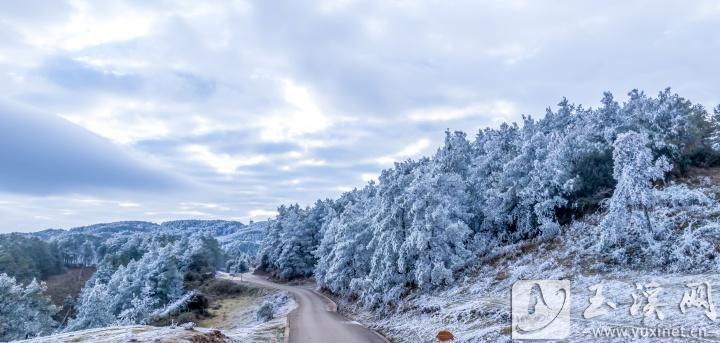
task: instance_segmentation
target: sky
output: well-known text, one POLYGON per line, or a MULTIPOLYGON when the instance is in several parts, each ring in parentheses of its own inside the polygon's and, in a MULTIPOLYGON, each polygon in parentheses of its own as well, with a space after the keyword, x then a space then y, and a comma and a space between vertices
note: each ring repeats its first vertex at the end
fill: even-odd
POLYGON ((664 2, 660 1, 452 1, 114 1, 0 1, 0 232, 63 228, 121 220, 225 219, 245 221, 271 218, 280 204, 312 204, 316 198, 336 197, 375 178, 395 161, 433 154, 442 142, 445 129, 466 131, 471 138, 481 128, 519 119, 523 113, 539 117, 565 97, 577 104, 596 107, 604 91, 610 91, 621 101, 634 87, 653 95, 668 86, 683 96, 710 109, 720 102, 720 29, 720 4, 715 1, 664 2))

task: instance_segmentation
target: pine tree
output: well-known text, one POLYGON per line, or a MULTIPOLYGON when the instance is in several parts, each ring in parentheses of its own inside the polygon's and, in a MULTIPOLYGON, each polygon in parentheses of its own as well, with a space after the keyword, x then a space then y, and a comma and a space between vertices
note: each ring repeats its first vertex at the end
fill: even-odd
POLYGON ((319 259, 314 274, 319 286, 330 290, 345 297, 357 297, 365 287, 370 267, 370 259, 372 254, 368 247, 371 237, 371 227, 375 197, 377 190, 374 183, 370 183, 365 188, 346 193, 336 202, 339 208, 337 213, 334 209, 330 208, 329 218, 324 226, 324 233, 323 238, 315 254, 319 259))
POLYGON ((3 273, 0 277, 0 319, 0 340, 5 341, 24 339, 51 333, 56 323, 52 317, 57 310, 45 294, 46 285, 33 279, 28 285, 24 287, 16 282, 15 278, 3 273))
POLYGON ((460 174, 443 168, 441 163, 435 168, 428 164, 424 164, 415 169, 415 178, 407 190, 412 201, 409 215, 411 222, 407 236, 400 249, 400 260, 412 274, 412 281, 423 290, 442 285, 451 285, 454 273, 466 265, 471 254, 466 247, 471 233, 468 223, 472 216, 469 210, 468 195, 465 184, 460 174))
POLYGON ((417 162, 408 161, 400 163, 396 163, 393 169, 383 171, 379 178, 380 184, 378 191, 378 207, 374 214, 372 229, 372 237, 368 245, 372 253, 367 284, 361 295, 362 301, 369 305, 378 305, 382 303, 390 303, 398 301, 407 290, 405 286, 411 277, 410 266, 400 258, 400 250, 410 228, 410 212, 411 200, 405 191, 411 183, 414 177, 413 170, 419 166, 417 162))
POLYGON ((609 202, 607 213, 601 225, 603 229, 603 245, 617 260, 624 262, 632 258, 636 258, 653 239, 654 230, 648 212, 655 204, 657 199, 653 190, 653 181, 663 178, 664 174, 672 168, 665 156, 653 161, 652 152, 648 146, 650 142, 646 135, 632 131, 618 135, 614 144, 613 159, 614 164, 613 175, 617 181, 617 185, 609 202))
POLYGON ((109 301, 110 297, 108 286, 102 283, 85 286, 82 291, 79 297, 77 307, 77 314, 68 324, 64 331, 70 331, 107 326, 115 322, 116 318, 113 312, 114 304, 109 301))

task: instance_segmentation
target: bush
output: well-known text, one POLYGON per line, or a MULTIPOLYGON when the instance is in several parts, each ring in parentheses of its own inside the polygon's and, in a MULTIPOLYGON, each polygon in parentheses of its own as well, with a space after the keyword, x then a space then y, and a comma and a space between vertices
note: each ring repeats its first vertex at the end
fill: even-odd
MULTIPOLYGON (((648 213, 651 231, 641 231, 647 223, 644 215, 638 214, 616 226, 608 227, 588 222, 574 222, 570 229, 569 235, 574 243, 568 248, 586 261, 577 261, 578 264, 593 265, 597 271, 609 271, 619 265, 626 268, 667 272, 702 273, 717 271, 720 266, 720 247, 716 244, 720 239, 720 226, 716 223, 720 215, 720 202, 714 198, 711 190, 691 189, 684 185, 671 185, 663 189, 654 189, 652 197, 656 199, 656 204, 648 213), (639 227, 632 235, 624 234, 626 239, 633 241, 631 249, 603 249, 602 240, 597 239, 607 230, 612 230, 619 234, 633 226, 639 227)), ((602 215, 597 215, 592 221, 601 221, 602 215)), ((632 244, 621 245, 626 248, 632 244)))
POLYGON ((248 287, 237 282, 225 279, 213 279, 203 288, 205 292, 211 295, 217 296, 228 295, 238 295, 245 294, 249 292, 249 288, 248 287))
POLYGON ((272 319, 274 314, 274 306, 272 301, 270 300, 265 300, 262 304, 258 309, 256 313, 256 317, 258 321, 265 322, 266 322, 272 319))

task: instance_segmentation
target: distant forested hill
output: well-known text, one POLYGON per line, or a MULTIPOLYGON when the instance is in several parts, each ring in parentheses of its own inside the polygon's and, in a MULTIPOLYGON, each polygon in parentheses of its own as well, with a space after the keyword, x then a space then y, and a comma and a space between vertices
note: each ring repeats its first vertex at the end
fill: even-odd
POLYGON ((108 254, 116 254, 119 261, 126 263, 131 259, 141 257, 141 249, 131 246, 136 242, 141 242, 145 235, 173 237, 201 233, 208 234, 218 240, 228 259, 236 258, 242 255, 253 256, 257 253, 267 225, 264 221, 248 225, 233 221, 209 220, 182 220, 166 222, 160 224, 138 221, 131 221, 97 224, 66 230, 52 229, 29 233, 0 234, 0 274, 5 273, 26 284, 34 278, 42 280, 50 276, 63 272, 66 267, 93 266, 97 264, 108 254))
POLYGON ((30 282, 33 278, 44 279, 60 272, 64 269, 63 254, 58 250, 57 245, 49 243, 41 239, 20 234, 6 234, 0 236, 0 274, 4 273, 13 276, 22 282, 30 282))
MULTIPOLYGON (((212 220, 177 220, 159 224, 140 221, 128 221, 96 224, 67 230, 50 229, 37 232, 5 234, 0 234, 0 273, 6 273, 23 281, 29 281, 34 277, 42 279, 62 271, 64 267, 77 266, 89 266, 97 264, 112 249, 119 248, 119 241, 128 242, 145 235, 161 235, 170 236, 203 233, 216 237, 230 258, 245 254, 253 257, 257 252, 267 226, 266 222, 255 222, 248 225, 234 221, 212 220)), ((129 251, 134 249, 127 246, 125 250, 129 251)))

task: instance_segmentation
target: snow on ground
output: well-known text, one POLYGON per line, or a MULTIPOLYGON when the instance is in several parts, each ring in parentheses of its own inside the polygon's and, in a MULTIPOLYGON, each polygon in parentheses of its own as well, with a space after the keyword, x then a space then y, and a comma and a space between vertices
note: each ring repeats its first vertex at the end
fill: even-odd
POLYGON ((148 342, 185 342, 189 343, 202 342, 212 343, 231 342, 229 343, 239 342, 228 337, 222 333, 216 330, 201 328, 196 328, 192 330, 187 330, 181 327, 158 327, 139 325, 131 326, 118 326, 84 330, 54 335, 23 341, 29 343, 49 343, 66 342, 107 343, 148 342))
POLYGON ((637 335, 638 340, 647 340, 650 333, 642 330, 633 332, 639 328, 654 328, 683 330, 685 337, 667 337, 662 341, 720 341, 720 328, 706 316, 706 309, 695 307, 686 309, 686 313, 682 313, 679 306, 684 294, 691 290, 686 284, 704 282, 720 287, 720 275, 714 274, 680 275, 653 273, 640 274, 630 271, 588 275, 569 273, 553 252, 544 249, 553 243, 543 243, 534 251, 514 260, 509 259, 480 269, 475 276, 466 278, 459 285, 441 292, 410 297, 390 315, 354 308, 352 304, 344 303, 341 308, 352 313, 357 320, 382 333, 395 342, 436 342, 435 335, 442 330, 448 330, 454 334, 456 342, 511 341, 511 289, 514 282, 523 279, 569 279, 571 283, 571 334, 569 340, 575 342, 595 342, 600 341, 625 342, 637 335), (665 317, 662 321, 657 319, 655 314, 644 319, 642 308, 635 316, 629 314, 633 302, 632 293, 639 294, 642 307, 647 303, 636 287, 636 283, 646 284, 655 281, 662 289, 658 296, 659 309, 665 317), (582 314, 590 304, 590 299, 595 293, 588 288, 597 284, 603 285, 604 304, 602 308, 608 313, 591 319, 585 319, 582 314), (607 330, 625 330, 614 334, 624 337, 607 338, 607 330), (606 304, 609 300, 617 305, 614 310, 606 304), (689 335, 699 336, 700 330, 704 330, 702 339, 689 335))
POLYGON ((260 298, 251 305, 241 309, 222 322, 217 323, 215 327, 219 329, 228 336, 241 342, 283 342, 287 333, 287 315, 297 306, 292 298, 288 296, 286 292, 274 292, 260 298), (257 312, 260 307, 266 301, 270 302, 273 307, 273 318, 268 321, 263 321, 257 317, 257 312))

